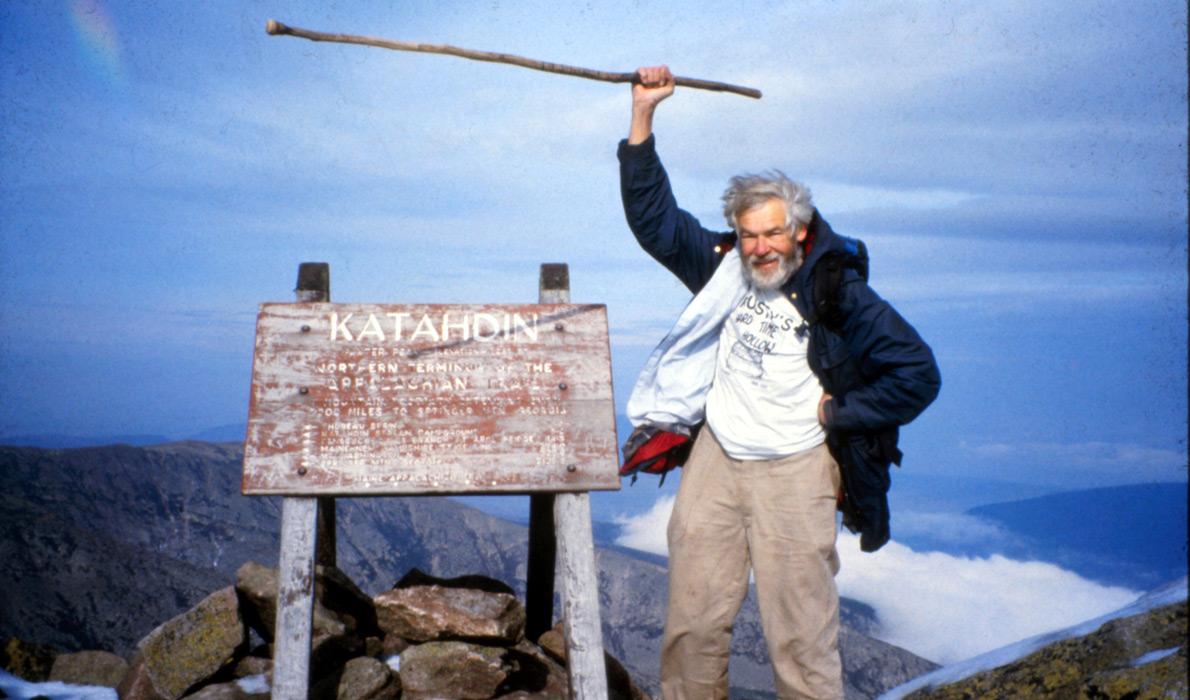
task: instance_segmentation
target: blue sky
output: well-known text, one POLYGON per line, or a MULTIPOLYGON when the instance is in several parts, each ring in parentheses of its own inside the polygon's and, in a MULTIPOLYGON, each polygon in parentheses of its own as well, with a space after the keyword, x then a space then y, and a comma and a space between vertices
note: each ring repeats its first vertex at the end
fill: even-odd
POLYGON ((609 305, 617 396, 621 403, 641 362, 688 296, 637 248, 621 220, 613 149, 627 127, 627 88, 452 58, 267 37, 267 17, 310 28, 461 45, 610 70, 667 61, 678 73, 760 87, 763 100, 686 90, 662 106, 657 123, 658 143, 683 205, 718 228, 717 197, 730 173, 778 166, 811 184, 821 210, 837 229, 867 241, 873 258, 872 283, 932 342, 944 371, 942 398, 904 435, 910 465, 915 471, 1068 487, 1186 478, 1186 16, 1179 3, 745 3, 731 9, 649 1, 559 7, 547 2, 330 6, 319 4, 98 2, 5 3, 0 8, 0 154, 0 435, 159 433, 178 438, 245 419, 255 308, 263 300, 288 301, 299 261, 329 261, 335 301, 533 302, 539 262, 568 261, 575 300, 609 305))
MULTIPOLYGON (((916 325, 938 355, 945 383, 939 400, 902 434, 906 475, 947 477, 964 486, 963 508, 1006 494, 1005 483, 1034 492, 1186 478, 1187 302, 1186 7, 1175 2, 795 2, 685 3, 642 0, 574 5, 541 1, 465 3, 145 3, 94 1, 0 3, 0 434, 160 434, 178 438, 246 420, 256 308, 264 301, 289 301, 300 261, 330 262, 333 300, 344 302, 533 302, 540 262, 569 262, 574 301, 608 304, 617 400, 622 404, 644 358, 689 298, 687 292, 638 249, 622 221, 614 152, 628 125, 628 88, 495 65, 265 35, 267 18, 310 29, 459 45, 620 72, 665 61, 679 74, 758 87, 763 100, 681 89, 657 114, 658 144, 682 205, 718 228, 718 196, 731 173, 777 167, 808 183, 835 229, 866 241, 872 257, 872 285, 916 325)), ((889 546, 884 558, 845 559, 844 589, 889 571, 918 571, 936 583, 931 602, 960 612, 906 617, 968 630, 973 599, 946 600, 936 581, 976 580, 988 600, 986 561, 999 565, 1006 610, 1024 583, 1042 608, 1058 595, 1089 602, 1045 623, 1055 627, 1102 611, 1131 595, 1018 562, 927 558, 889 546)), ((673 480, 661 491, 639 484, 600 506, 662 519, 673 480)), ((990 636, 997 640, 1031 632, 1024 618, 990 636)), ((916 630, 918 640, 943 639, 931 628, 916 630)), ((893 596, 921 601, 920 587, 893 596)))

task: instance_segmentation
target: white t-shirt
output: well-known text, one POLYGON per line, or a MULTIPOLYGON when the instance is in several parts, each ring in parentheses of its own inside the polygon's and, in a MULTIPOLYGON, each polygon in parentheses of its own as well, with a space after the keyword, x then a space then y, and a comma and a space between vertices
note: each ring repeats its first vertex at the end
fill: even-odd
POLYGON ((796 333, 804 320, 792 303, 778 290, 754 290, 745 296, 723 325, 718 346, 715 376, 707 398, 706 420, 728 455, 737 460, 752 460, 781 458, 824 443, 825 433, 816 415, 823 390, 807 361, 808 333, 796 333))

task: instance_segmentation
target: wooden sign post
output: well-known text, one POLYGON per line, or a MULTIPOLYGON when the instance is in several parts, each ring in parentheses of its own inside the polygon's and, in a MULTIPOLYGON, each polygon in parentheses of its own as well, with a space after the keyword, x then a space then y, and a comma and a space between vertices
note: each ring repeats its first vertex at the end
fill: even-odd
POLYGON ((305 698, 308 691, 315 563, 334 562, 334 496, 530 493, 532 498, 527 614, 532 620, 526 631, 535 636, 552 611, 554 544, 547 530, 555 530, 572 698, 606 698, 606 688, 588 491, 619 489, 606 312, 602 305, 570 305, 565 265, 543 265, 539 305, 398 305, 329 303, 329 270, 303 266, 323 289, 307 291, 299 280, 298 304, 263 304, 259 313, 243 485, 245 495, 284 495, 273 698, 305 698))

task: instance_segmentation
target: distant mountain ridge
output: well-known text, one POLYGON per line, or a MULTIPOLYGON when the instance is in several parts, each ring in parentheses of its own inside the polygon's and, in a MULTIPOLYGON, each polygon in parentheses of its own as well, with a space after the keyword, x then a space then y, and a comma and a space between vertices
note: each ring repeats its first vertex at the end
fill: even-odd
POLYGON ((72 449, 124 444, 138 446, 146 446, 171 442, 172 438, 157 434, 137 434, 98 436, 84 436, 60 434, 23 434, 0 437, 0 445, 41 448, 46 449, 72 449))
POLYGON ((969 510, 968 514, 989 520, 1023 537, 1021 554, 1053 562, 1093 580, 1145 590, 1185 575, 1187 571, 1187 484, 1178 482, 1129 485, 1064 492, 1017 501, 980 506, 969 510))
MULTIPOLYGON (((0 548, 11 582, 0 602, 0 633, 70 649, 97 647, 124 653, 155 624, 189 607, 247 560, 276 565, 280 498, 241 497, 239 487, 243 449, 238 445, 187 442, 143 447, 125 445, 64 450, 0 447, 0 548)), ((526 529, 442 497, 339 499, 339 566, 369 593, 381 591, 414 566, 443 578, 479 572, 510 583, 523 596, 527 539, 526 529)), ((664 568, 619 552, 599 548, 600 600, 607 646, 650 691, 655 691, 666 587, 664 568)), ((858 630, 872 626, 871 609, 844 600, 841 645, 849 699, 870 697, 936 666, 904 650, 867 637, 858 630)), ((736 625, 731 663, 733 687, 740 697, 771 697, 772 680, 752 595, 736 625)))
POLYGON ((49 433, 5 435, 0 437, 0 445, 35 447, 46 449, 73 449, 85 447, 98 447, 123 444, 137 446, 148 446, 183 441, 222 442, 244 442, 247 430, 247 423, 233 423, 208 428, 180 439, 162 434, 148 433, 144 434, 84 435, 49 433))

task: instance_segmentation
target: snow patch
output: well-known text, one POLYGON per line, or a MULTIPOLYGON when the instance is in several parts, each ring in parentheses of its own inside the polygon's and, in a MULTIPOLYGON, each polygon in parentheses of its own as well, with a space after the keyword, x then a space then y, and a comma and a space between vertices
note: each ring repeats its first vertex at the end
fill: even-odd
POLYGON ((41 696, 53 700, 117 700, 116 689, 107 687, 74 685, 56 681, 37 683, 26 681, 0 669, 0 689, 8 698, 27 699, 41 696))
POLYGON ((1134 668, 1139 667, 1158 661, 1171 655, 1179 651, 1181 647, 1173 647, 1168 649, 1156 650, 1145 654, 1132 661, 1130 665, 1134 668))
POLYGON ((268 680, 267 674, 257 674, 255 675, 247 676, 237 680, 236 685, 243 691, 248 694, 264 694, 269 693, 271 689, 268 680))

